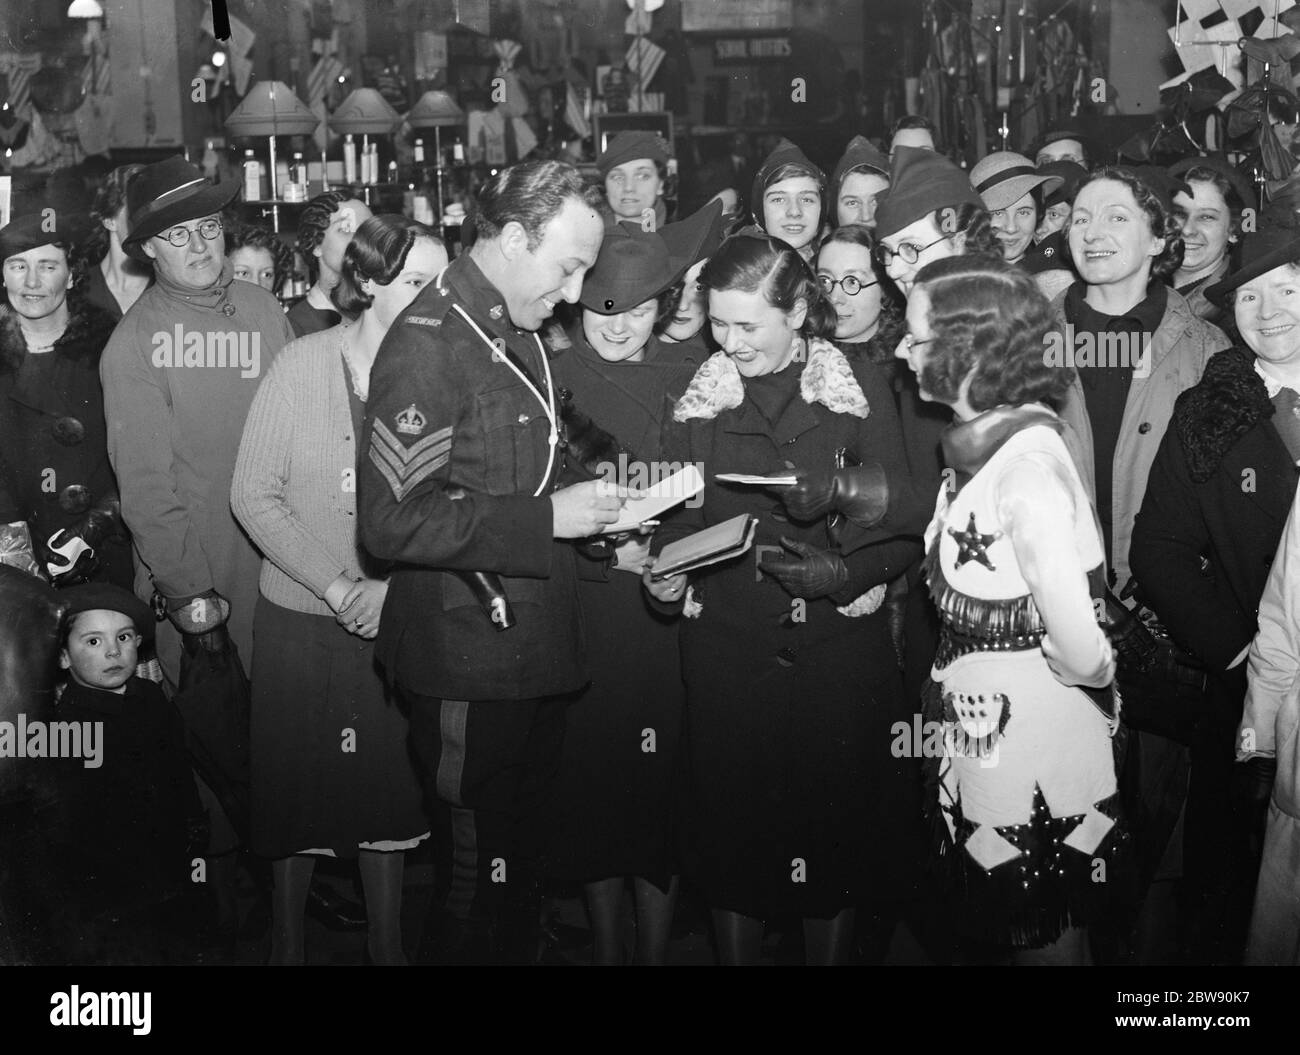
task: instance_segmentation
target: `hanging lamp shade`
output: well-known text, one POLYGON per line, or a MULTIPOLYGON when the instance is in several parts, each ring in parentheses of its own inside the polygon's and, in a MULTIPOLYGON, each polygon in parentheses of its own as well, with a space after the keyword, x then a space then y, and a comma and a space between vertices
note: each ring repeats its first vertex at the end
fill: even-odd
POLYGON ((372 88, 359 88, 350 93, 343 101, 329 119, 329 127, 335 132, 341 134, 374 134, 379 135, 391 133, 400 120, 400 115, 383 97, 378 91, 372 88))
POLYGON ((466 115, 449 93, 439 90, 429 90, 424 93, 407 115, 407 123, 413 128, 423 128, 465 124, 466 115))
POLYGON ((240 103, 227 119, 224 125, 232 135, 242 137, 284 135, 311 135, 319 124, 319 117, 281 81, 260 81, 253 85, 240 103))

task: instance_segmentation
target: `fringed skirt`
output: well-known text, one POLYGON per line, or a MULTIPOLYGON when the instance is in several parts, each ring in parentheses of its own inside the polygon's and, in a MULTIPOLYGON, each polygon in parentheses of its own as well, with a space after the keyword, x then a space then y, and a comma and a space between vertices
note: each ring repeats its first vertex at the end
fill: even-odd
POLYGON ((942 751, 926 751, 926 799, 932 827, 933 857, 941 882, 953 900, 958 927, 969 938, 993 944, 1034 949, 1052 944, 1070 927, 1087 926, 1121 912, 1130 901, 1133 870, 1132 838, 1117 794, 1111 737, 1112 724, 1082 690, 1058 683, 1037 650, 1021 652, 983 653, 960 658, 941 673, 942 682, 927 682, 924 701, 926 728, 941 731, 942 751))

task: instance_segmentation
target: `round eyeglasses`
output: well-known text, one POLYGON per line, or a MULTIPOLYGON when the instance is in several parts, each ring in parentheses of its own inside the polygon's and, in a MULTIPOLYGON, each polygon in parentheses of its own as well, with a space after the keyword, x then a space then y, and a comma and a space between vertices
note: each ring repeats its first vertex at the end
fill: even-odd
POLYGON ((901 257, 906 264, 915 264, 922 252, 952 237, 951 233, 944 235, 928 244, 919 246, 910 242, 903 242, 896 251, 883 243, 878 244, 875 249, 876 259, 884 266, 888 266, 894 257, 901 257))
POLYGON ((205 241, 211 241, 215 239, 222 233, 223 227, 221 221, 217 219, 208 219, 203 221, 194 228, 178 226, 158 235, 175 247, 182 248, 186 247, 192 239, 193 233, 197 232, 205 241))
POLYGON ((839 280, 835 280, 826 275, 818 275, 817 280, 818 285, 824 295, 831 296, 836 286, 840 286, 846 296, 856 296, 862 289, 879 284, 877 281, 864 282, 851 274, 839 280))

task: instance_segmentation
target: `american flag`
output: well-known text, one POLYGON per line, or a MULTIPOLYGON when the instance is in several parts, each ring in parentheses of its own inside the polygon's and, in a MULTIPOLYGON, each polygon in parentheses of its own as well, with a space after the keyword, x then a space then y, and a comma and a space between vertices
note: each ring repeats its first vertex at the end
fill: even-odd
POLYGON ((566 87, 565 121, 580 138, 587 138, 591 133, 591 129, 585 114, 585 110, 572 83, 568 83, 566 87))
POLYGON ((29 81, 32 74, 41 66, 42 60, 40 55, 22 56, 16 55, 11 57, 9 62, 0 64, 0 73, 6 74, 8 85, 8 97, 0 102, 7 101, 11 109, 20 117, 25 118, 29 117, 30 99, 29 81))

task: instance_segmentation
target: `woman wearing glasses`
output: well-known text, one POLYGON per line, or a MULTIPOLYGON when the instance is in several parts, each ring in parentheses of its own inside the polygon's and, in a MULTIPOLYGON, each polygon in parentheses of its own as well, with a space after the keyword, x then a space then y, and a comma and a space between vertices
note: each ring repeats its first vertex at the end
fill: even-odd
POLYGON ((1015 964, 1082 964, 1090 961, 1084 926, 1113 912, 1128 862, 1130 840, 1119 803, 1111 738, 1117 726, 1113 651, 1096 618, 1093 601, 1103 586, 1104 552, 1091 502, 1061 437, 1060 407, 1073 371, 1045 364, 1042 349, 1053 315, 1031 276, 1001 261, 949 259, 929 264, 919 275, 907 308, 908 332, 896 351, 916 375, 923 397, 952 407, 956 423, 943 437, 945 460, 956 472, 955 482, 943 490, 926 536, 928 584, 943 624, 925 709, 943 733, 942 757, 927 758, 935 810, 936 853, 964 935, 1010 948, 1015 964))
MULTIPOLYGON (((851 225, 837 228, 823 242, 816 261, 817 282, 837 314, 834 342, 852 362, 860 358, 873 364, 886 376, 892 391, 921 518, 929 516, 940 477, 939 436, 951 417, 946 408, 920 400, 913 377, 893 355, 904 326, 900 298, 890 284, 882 282, 882 269, 874 257, 875 239, 865 226, 851 225)), ((920 550, 914 562, 888 586, 885 607, 893 643, 903 669, 904 690, 893 718, 911 727, 913 715, 919 711, 920 691, 933 659, 937 626, 920 580, 920 550)), ((916 882, 915 867, 924 857, 921 832, 907 820, 920 817, 919 769, 914 759, 893 760, 894 800, 899 808, 891 815, 903 837, 912 837, 914 851, 900 854, 891 864, 899 881, 892 888, 878 891, 871 905, 860 906, 871 915, 859 920, 860 949, 868 960, 879 960, 886 950, 907 889, 916 882)))
MULTIPOLYGON (((907 477, 893 399, 878 369, 861 358, 851 361, 829 341, 836 315, 797 252, 780 239, 739 234, 725 241, 702 272, 713 336, 723 349, 702 364, 674 410, 673 460, 700 461, 709 469, 702 506, 675 517, 695 529, 748 513, 757 519, 752 552, 693 574, 681 639, 687 695, 687 794, 685 864, 711 904, 721 960, 732 965, 758 961, 765 917, 783 914, 801 917, 809 963, 843 963, 851 948, 855 908, 873 881, 868 863, 898 853, 890 813, 890 711, 901 684, 882 604, 886 583, 905 567, 920 545, 846 524, 837 532, 821 512, 796 518, 765 489, 715 482, 714 473, 764 474, 788 461, 812 472, 832 472, 839 451, 876 464, 891 481, 907 477)), ((647 587, 663 603, 683 604, 688 577, 679 574, 647 587)), ((664 524, 657 547, 677 525, 664 524)))
POLYGON ((927 150, 899 146, 894 153, 888 193, 877 204, 876 235, 879 240, 878 258, 904 297, 908 296, 919 270, 929 262, 953 256, 982 254, 1002 260, 1002 245, 992 227, 987 209, 972 187, 967 174, 943 156, 927 150))

